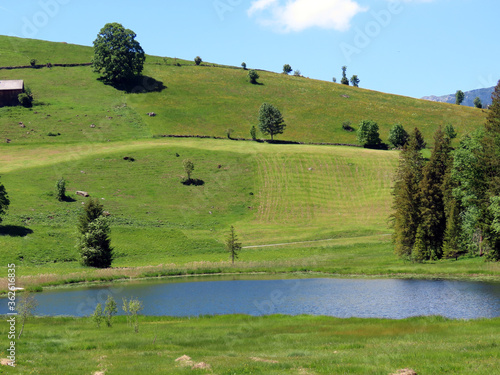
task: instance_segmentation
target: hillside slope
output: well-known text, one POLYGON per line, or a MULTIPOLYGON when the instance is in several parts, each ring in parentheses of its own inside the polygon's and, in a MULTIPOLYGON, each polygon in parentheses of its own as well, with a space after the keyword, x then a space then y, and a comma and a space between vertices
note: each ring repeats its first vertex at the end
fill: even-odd
MULTIPOLYGON (((354 127, 364 118, 378 121, 382 140, 387 140, 389 129, 396 123, 401 123, 408 129, 419 127, 430 142, 435 127, 451 123, 462 134, 483 124, 485 115, 481 110, 419 100, 326 82, 261 71, 260 85, 251 85, 246 78, 247 72, 239 68, 223 67, 207 63, 197 67, 192 62, 148 56, 144 71, 145 78, 127 87, 118 89, 103 84, 89 67, 0 70, 0 79, 24 79, 26 84, 32 88, 36 99, 34 109, 0 108, 0 139, 11 139, 13 143, 64 143, 87 142, 89 137, 94 141, 134 139, 166 134, 179 134, 225 136, 227 128, 233 129, 235 137, 249 138, 249 127, 256 125, 258 109, 263 102, 270 102, 281 110, 288 126, 284 134, 277 138, 282 140, 312 142, 356 143, 355 133, 341 130, 342 121, 351 121, 354 127), (31 133, 18 129, 18 121, 29 125, 31 133), (148 111, 157 113, 157 117, 147 117, 148 111), (48 132, 62 135, 49 139, 48 132), (97 125, 93 131, 89 127, 93 124, 97 125), (173 66, 177 61, 183 66, 173 66)), ((27 65, 30 58, 35 58, 41 63, 74 63, 91 62, 92 48, 65 44, 0 37, 0 66, 13 65, 27 65)))
MULTIPOLYGON (((234 225, 244 246, 258 246, 245 249, 245 262, 283 262, 287 268, 327 263, 331 271, 336 259, 341 259, 342 273, 357 272, 367 264, 371 267, 369 272, 388 272, 388 265, 395 262, 390 243, 388 220, 391 210, 391 186, 398 155, 396 151, 377 151, 358 148, 207 139, 176 139, 159 137, 166 134, 199 135, 224 137, 228 128, 234 129, 233 136, 249 138, 249 127, 256 125, 258 109, 264 101, 272 102, 282 111, 288 126, 280 141, 356 143, 355 133, 343 131, 340 124, 348 119, 355 125, 364 118, 379 121, 383 141, 394 123, 400 122, 408 128, 419 126, 429 143, 436 126, 452 123, 461 134, 484 124, 485 111, 459 106, 429 102, 325 82, 261 71, 260 85, 249 84, 244 69, 208 64, 195 67, 193 62, 148 56, 143 77, 127 87, 115 87, 102 83, 89 66, 16 69, 0 69, 0 79, 24 79, 35 95, 34 108, 0 107, 0 177, 11 198, 11 207, 0 228, 0 258, 4 264, 15 261, 23 274, 87 272, 78 262, 75 227, 84 198, 75 195, 75 190, 85 190, 111 213, 112 243, 115 249, 114 267, 139 267, 227 261, 223 240, 230 225, 234 225), (184 186, 182 162, 188 157, 195 163, 194 177, 205 182, 200 186, 184 186), (68 181, 69 201, 59 202, 55 197, 55 183, 62 176, 68 181), (312 245, 257 247, 315 240, 312 245), (360 251, 362 262, 353 255, 353 250, 360 251)), ((26 65, 27 57, 54 63, 89 63, 92 50, 86 47, 0 37, 0 46, 17 45, 0 55, 0 65, 26 65)))

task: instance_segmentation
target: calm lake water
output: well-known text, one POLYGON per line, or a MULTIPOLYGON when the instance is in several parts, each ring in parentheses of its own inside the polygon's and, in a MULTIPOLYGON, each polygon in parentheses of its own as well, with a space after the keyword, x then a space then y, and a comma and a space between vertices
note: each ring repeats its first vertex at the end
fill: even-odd
MULTIPOLYGON (((437 315, 458 319, 492 318, 500 316, 500 283, 452 281, 382 279, 340 279, 320 278, 265 280, 249 280, 221 278, 189 280, 183 279, 158 282, 135 282, 87 288, 64 289, 47 291, 35 295, 39 305, 36 311, 37 315, 58 315, 81 316, 90 315, 98 302, 104 303, 108 295, 113 295, 121 311, 122 298, 137 297, 144 303, 144 315, 189 316, 229 314, 239 313, 253 315, 286 314, 291 315, 308 314, 340 317, 383 318, 398 319, 422 315, 437 315)), ((0 314, 7 314, 7 300, 0 300, 0 314)))

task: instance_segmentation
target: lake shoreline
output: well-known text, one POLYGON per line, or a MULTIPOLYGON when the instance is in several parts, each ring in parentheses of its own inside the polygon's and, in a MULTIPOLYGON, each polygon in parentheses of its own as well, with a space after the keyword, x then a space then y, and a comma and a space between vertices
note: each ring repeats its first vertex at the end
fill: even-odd
MULTIPOLYGON (((144 281, 183 279, 190 280, 197 278, 206 279, 213 277, 222 278, 236 277, 242 280, 257 277, 258 279, 305 278, 324 278, 347 279, 386 279, 431 280, 465 281, 474 282, 496 282, 500 283, 500 275, 484 275, 474 274, 470 275, 462 274, 430 274, 389 273, 385 274, 351 273, 347 274, 312 271, 301 271, 277 272, 273 271, 225 272, 189 273, 194 270, 186 269, 184 274, 180 274, 153 276, 144 276, 132 277, 124 275, 118 275, 111 277, 96 277, 80 274, 81 280, 75 280, 74 277, 67 279, 61 279, 46 283, 39 283, 29 286, 24 289, 33 292, 41 292, 44 290, 64 289, 111 284, 126 283, 144 281)), ((7 293, 6 289, 0 292, 0 297, 5 297, 7 293)), ((139 267, 131 269, 141 269, 139 267)), ((21 278, 21 286, 23 279, 21 278)))

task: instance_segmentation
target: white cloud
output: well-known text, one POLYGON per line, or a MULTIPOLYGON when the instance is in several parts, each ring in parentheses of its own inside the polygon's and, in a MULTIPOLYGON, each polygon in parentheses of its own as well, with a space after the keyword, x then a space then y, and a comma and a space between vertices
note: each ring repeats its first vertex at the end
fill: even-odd
POLYGON ((256 12, 264 10, 277 3, 279 1, 277 0, 256 0, 258 1, 253 1, 249 10, 248 9, 248 13, 250 16, 252 15, 256 12))
POLYGON ((352 18, 359 13, 368 10, 353 0, 286 0, 285 5, 283 0, 257 0, 252 2, 251 6, 248 11, 249 16, 257 15, 259 22, 265 25, 276 27, 279 31, 288 32, 292 31, 299 32, 309 28, 316 27, 341 31, 345 31, 349 29, 352 18))

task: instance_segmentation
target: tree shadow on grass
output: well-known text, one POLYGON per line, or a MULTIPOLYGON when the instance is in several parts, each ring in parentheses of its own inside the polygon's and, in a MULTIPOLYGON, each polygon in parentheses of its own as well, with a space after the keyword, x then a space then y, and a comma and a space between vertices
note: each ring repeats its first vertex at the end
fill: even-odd
POLYGON ((192 185, 195 186, 203 186, 205 182, 203 180, 197 179, 183 179, 181 182, 183 185, 188 186, 192 185))
POLYGON ((77 201, 76 200, 76 199, 73 198, 69 196, 64 196, 62 200, 64 202, 72 203, 77 201))
POLYGON ((21 237, 25 237, 28 235, 33 233, 33 230, 30 229, 25 227, 13 225, 0 225, 0 236, 21 237))
POLYGON ((148 76, 139 76, 135 78, 127 81, 121 82, 111 82, 107 81, 102 78, 97 79, 111 86, 118 90, 123 91, 127 93, 131 93, 136 94, 154 92, 160 92, 167 88, 162 82, 148 76))

